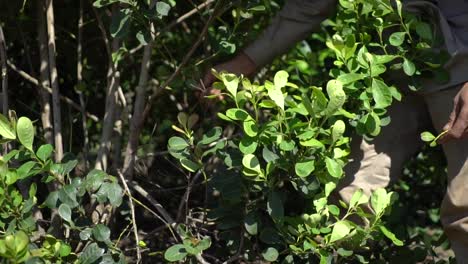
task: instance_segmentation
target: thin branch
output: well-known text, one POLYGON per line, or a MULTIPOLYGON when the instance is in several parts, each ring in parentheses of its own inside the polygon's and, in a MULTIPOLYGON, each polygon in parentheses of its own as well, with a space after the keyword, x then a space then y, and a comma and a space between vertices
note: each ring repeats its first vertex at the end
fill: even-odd
POLYGON ((210 17, 204 27, 197 40, 190 49, 180 64, 176 69, 172 75, 162 84, 153 93, 149 98, 142 113, 141 118, 139 118, 138 123, 132 124, 131 130, 130 139, 136 140, 136 144, 132 142, 133 145, 128 144, 126 152, 129 162, 126 163, 124 167, 124 174, 128 177, 132 178, 133 168, 133 164, 134 163, 130 162, 135 160, 136 153, 138 146, 138 138, 140 134, 144 124, 148 116, 154 102, 170 83, 180 74, 181 70, 188 62, 205 37, 211 24, 214 20, 220 13, 221 8, 224 1, 218 1, 210 17))
POLYGON ((174 227, 175 227, 176 223, 172 217, 158 201, 154 199, 151 195, 136 182, 132 181, 129 185, 136 191, 152 204, 154 208, 158 211, 169 226, 174 227))
POLYGON ((136 248, 137 256, 137 264, 140 263, 142 258, 139 244, 140 240, 139 239, 137 226, 136 221, 135 212, 135 208, 133 202, 133 197, 128 186, 126 181, 123 175, 119 170, 117 173, 118 174, 126 192, 129 198, 129 203, 131 214, 132 219, 133 231, 135 239, 136 248))
MULTIPOLYGON (((95 169, 106 171, 108 167, 108 158, 112 144, 112 136, 113 132, 115 115, 118 97, 118 92, 120 85, 120 74, 117 68, 117 66, 112 59, 112 53, 118 51, 120 47, 120 43, 118 39, 114 38, 112 41, 112 45, 108 51, 108 65, 107 84, 106 95, 105 112, 103 120, 103 126, 101 134, 100 145, 95 163, 95 169)), ((102 21, 94 8, 93 8, 107 48, 109 43, 106 31, 102 26, 102 21)), ((118 15, 119 9, 118 5, 113 5, 112 16, 118 15)))
MULTIPOLYGON (((52 90, 49 86, 41 85, 39 81, 40 80, 38 80, 27 73, 20 69, 10 61, 7 61, 8 66, 14 71, 20 75, 21 77, 46 91, 47 93, 52 94, 52 90)), ((60 94, 60 99, 69 105, 76 110, 81 111, 81 106, 73 101, 73 100, 65 96, 61 95, 60 94)), ((92 120, 96 122, 100 121, 98 117, 88 112, 86 112, 86 116, 92 120)))
MULTIPOLYGON (((1 72, 0 70, 2 83, 1 82, 2 92, 2 108, 3 114, 4 116, 8 116, 8 111, 9 107, 8 102, 8 76, 7 63, 6 42, 2 27, 0 26, 0 56, 1 72)), ((3 154, 4 154, 8 153, 9 149, 10 148, 8 143, 4 143, 6 144, 3 144, 3 154)))
MULTIPOLYGON (((130 186, 141 195, 151 203, 162 216, 166 222, 167 222, 169 227, 173 228, 176 226, 176 222, 173 219, 161 204, 157 201, 145 190, 139 185, 135 181, 131 181, 133 182, 130 182, 130 186)), ((200 255, 202 254, 198 254, 196 257, 199 263, 206 264, 210 264, 200 255)), ((177 235, 182 239, 182 234, 178 233, 176 228, 177 235)))
MULTIPOLYGON (((138 126, 141 121, 144 109, 145 103, 145 98, 149 76, 149 69, 151 64, 152 44, 151 46, 152 41, 145 46, 141 63, 140 70, 139 80, 138 85, 136 89, 136 93, 134 107, 134 111, 131 120, 129 137, 126 149, 123 170, 125 175, 127 179, 131 180, 133 176, 135 160, 135 154, 137 150, 138 146, 139 134, 138 126)), ((154 28, 153 23, 150 23, 151 32, 154 28)), ((154 40, 154 34, 150 37, 154 40)))
POLYGON ((188 204, 188 199, 189 201, 190 194, 194 185, 194 184, 202 174, 201 171, 198 171, 195 175, 192 180, 189 180, 188 185, 188 186, 184 187, 187 189, 186 190, 179 204, 177 217, 177 221, 181 221, 182 216, 184 216, 187 212, 186 213, 187 209, 184 213, 184 207, 185 209, 187 208, 188 204))
MULTIPOLYGON (((207 0, 207 1, 197 6, 191 10, 179 17, 173 21, 163 29, 160 31, 156 32, 155 37, 159 36, 163 33, 168 31, 182 22, 199 12, 203 9, 207 7, 214 2, 216 1, 214 0, 207 0)), ((128 54, 133 54, 140 50, 142 48, 146 46, 142 44, 141 44, 136 47, 130 50, 128 54)), ((154 43, 153 41, 152 46, 154 43)))
POLYGON ((1 68, 2 90, 2 102, 3 110, 2 108, 3 114, 4 116, 8 116, 8 84, 7 63, 6 42, 2 28, 0 24, 0 56, 1 68))
MULTIPOLYGON (((92 6, 92 9, 98 23, 98 26, 101 32, 101 33, 105 46, 108 57, 109 60, 112 61, 112 49, 111 44, 109 40, 108 36, 101 18, 98 13, 97 10, 92 4, 92 2, 93 1, 89 0, 92 6)), ((114 72, 116 71, 115 66, 112 62, 111 66, 114 72)))
POLYGON ((55 34, 54 21, 53 0, 48 0, 46 6, 46 17, 48 36, 48 60, 50 72, 50 77, 52 89, 52 104, 54 127, 55 156, 55 161, 61 161, 63 157, 63 145, 62 134, 61 115, 60 100, 59 83, 55 57, 56 53, 55 34))
POLYGON ((88 151, 89 139, 87 125, 86 112, 86 108, 84 96, 83 91, 80 90, 83 83, 82 73, 83 69, 82 54, 83 29, 83 16, 84 0, 79 0, 79 11, 78 28, 77 51, 77 87, 76 92, 78 93, 80 104, 80 108, 82 124, 84 142, 83 143, 83 152, 86 170, 88 167, 88 151))
MULTIPOLYGON (((50 87, 50 81, 48 59, 47 36, 45 18, 45 1, 39 0, 37 2, 38 29, 37 27, 38 35, 38 39, 40 62, 40 66, 39 70, 40 81, 36 80, 32 82, 39 88, 38 90, 41 100, 41 120, 44 133, 44 137, 47 143, 53 145, 53 131, 51 109, 51 98, 52 90, 50 87), (48 91, 44 88, 49 87, 48 91)), ((28 80, 29 75, 22 71, 17 69, 13 64, 9 63, 10 67, 24 78, 28 80)), ((29 81, 33 79, 31 75, 29 81)))

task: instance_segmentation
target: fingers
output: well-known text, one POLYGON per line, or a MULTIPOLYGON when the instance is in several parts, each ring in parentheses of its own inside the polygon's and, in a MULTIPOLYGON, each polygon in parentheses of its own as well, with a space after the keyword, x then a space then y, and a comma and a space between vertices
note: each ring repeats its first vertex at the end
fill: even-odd
POLYGON ((468 126, 468 105, 463 103, 464 102, 459 102, 458 98, 455 98, 455 104, 454 109, 450 115, 448 123, 443 128, 447 133, 438 141, 443 144, 455 139, 459 139, 463 138, 467 136, 468 126))
POLYGON ((454 109, 451 113, 449 117, 449 119, 447 123, 443 128, 443 131, 446 131, 451 129, 456 119, 457 115, 457 110, 456 112, 458 105, 459 104, 456 104, 454 109))
POLYGON ((464 106, 461 110, 452 126, 448 132, 446 136, 447 139, 460 139, 466 136, 466 131, 468 127, 468 107, 464 106))

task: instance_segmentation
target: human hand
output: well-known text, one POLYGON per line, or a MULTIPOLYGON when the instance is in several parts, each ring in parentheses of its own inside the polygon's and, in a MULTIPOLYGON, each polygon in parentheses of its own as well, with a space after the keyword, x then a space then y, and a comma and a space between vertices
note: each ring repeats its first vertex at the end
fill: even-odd
POLYGON ((456 139, 460 139, 468 137, 468 82, 464 84, 464 85, 454 99, 454 107, 452 112, 449 117, 449 120, 442 130, 446 131, 445 135, 440 138, 439 143, 446 143, 452 140, 456 139))
MULTIPOLYGON (((240 52, 236 57, 231 60, 213 67, 216 71, 221 72, 219 71, 224 71, 238 75, 250 76, 255 72, 257 67, 253 61, 244 53, 240 52)), ((212 84, 216 81, 216 77, 212 73, 210 69, 206 73, 203 79, 203 84, 209 94, 219 95, 222 100, 222 96, 219 90, 212 88, 212 84)))

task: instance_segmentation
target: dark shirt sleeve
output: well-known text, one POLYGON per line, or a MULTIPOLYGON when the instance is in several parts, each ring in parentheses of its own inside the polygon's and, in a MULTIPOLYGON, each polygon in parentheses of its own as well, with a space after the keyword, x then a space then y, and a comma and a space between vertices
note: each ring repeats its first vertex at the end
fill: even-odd
POLYGON ((244 51, 255 63, 259 68, 271 62, 277 56, 285 53, 299 41, 304 39, 313 32, 318 30, 321 22, 330 16, 336 7, 336 0, 287 0, 284 6, 281 10, 275 17, 270 25, 262 34, 258 39, 244 49, 244 51))

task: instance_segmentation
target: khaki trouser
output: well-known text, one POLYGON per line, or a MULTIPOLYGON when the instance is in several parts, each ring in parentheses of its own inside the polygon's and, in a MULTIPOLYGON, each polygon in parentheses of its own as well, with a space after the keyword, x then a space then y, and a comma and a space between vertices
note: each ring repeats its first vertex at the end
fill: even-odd
MULTIPOLYGON (((395 103, 388 111, 392 121, 388 126, 383 128, 382 133, 370 143, 363 140, 353 140, 352 151, 352 160, 345 169, 347 175, 341 184, 344 188, 339 188, 339 193, 343 200, 349 201, 355 190, 362 188, 368 196, 371 191, 381 187, 385 187, 402 173, 404 162, 411 158, 424 143, 420 140, 420 133, 433 127, 440 133, 448 118, 453 108, 453 99, 462 86, 458 87, 423 95, 419 94, 406 95, 402 102, 395 103)), ((447 143, 443 147, 448 163, 448 182, 447 191, 441 205, 441 221, 455 253, 458 263, 468 263, 468 138, 447 143)))

